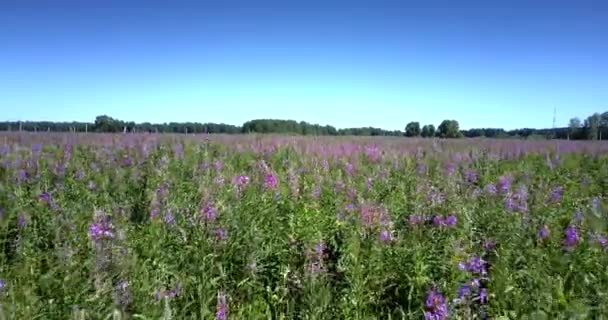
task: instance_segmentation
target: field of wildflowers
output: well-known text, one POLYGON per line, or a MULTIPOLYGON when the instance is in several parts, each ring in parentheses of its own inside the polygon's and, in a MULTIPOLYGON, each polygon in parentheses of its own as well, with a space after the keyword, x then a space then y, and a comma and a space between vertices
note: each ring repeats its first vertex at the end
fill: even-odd
POLYGON ((309 138, 298 137, 21 134, 5 133, 0 138, 0 318, 10 319, 608 319, 608 231, 605 201, 608 195, 608 145, 600 142, 464 140, 452 141, 388 138, 309 138))

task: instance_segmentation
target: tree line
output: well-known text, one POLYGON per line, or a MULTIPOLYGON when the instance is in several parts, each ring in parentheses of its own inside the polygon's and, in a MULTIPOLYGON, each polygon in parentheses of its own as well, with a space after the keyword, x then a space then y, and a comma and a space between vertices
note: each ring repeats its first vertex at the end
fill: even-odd
POLYGON ((458 138, 464 137, 513 138, 571 139, 576 140, 586 139, 593 140, 608 138, 608 111, 603 113, 594 113, 582 121, 578 118, 570 119, 568 127, 544 129, 527 128, 511 130, 506 130, 499 128, 476 128, 465 130, 460 130, 458 121, 446 119, 436 127, 432 124, 421 125, 416 121, 409 122, 403 130, 386 130, 372 127, 350 128, 338 129, 330 125, 313 124, 303 121, 299 122, 292 120, 264 119, 249 120, 240 126, 221 123, 177 122, 154 124, 148 122, 138 123, 116 119, 106 115, 97 116, 94 122, 61 122, 39 121, 10 121, 0 122, 0 131, 41 131, 64 132, 106 132, 173 133, 198 134, 202 133, 219 134, 265 133, 304 135, 323 135, 336 136, 340 135, 367 136, 396 136, 419 137, 458 138))

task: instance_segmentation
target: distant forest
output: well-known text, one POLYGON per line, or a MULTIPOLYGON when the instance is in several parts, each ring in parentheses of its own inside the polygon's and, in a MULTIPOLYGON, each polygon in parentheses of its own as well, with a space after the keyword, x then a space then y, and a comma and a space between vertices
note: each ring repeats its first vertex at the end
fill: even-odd
POLYGON ((498 128, 477 128, 465 130, 460 130, 457 120, 445 120, 435 128, 434 124, 428 124, 421 127, 419 122, 413 121, 406 124, 404 131, 398 130, 391 131, 378 128, 369 127, 337 129, 329 125, 311 124, 303 121, 268 119, 260 119, 248 121, 240 126, 221 123, 175 122, 156 124, 146 122, 138 123, 116 119, 106 115, 97 116, 94 122, 60 122, 38 121, 10 121, 0 122, 0 131, 98 132, 120 132, 201 134, 199 133, 223 134, 271 133, 278 134, 307 135, 351 136, 392 136, 458 138, 465 137, 548 139, 596 140, 608 139, 608 111, 603 113, 594 113, 582 121, 578 118, 570 119, 568 127, 564 127, 541 129, 527 128, 511 130, 506 130, 498 128))

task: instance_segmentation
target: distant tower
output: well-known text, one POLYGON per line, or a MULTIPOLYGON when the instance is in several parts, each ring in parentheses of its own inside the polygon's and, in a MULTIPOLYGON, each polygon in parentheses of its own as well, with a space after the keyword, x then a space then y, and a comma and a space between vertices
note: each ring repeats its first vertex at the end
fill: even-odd
POLYGON ((553 117, 553 121, 552 128, 555 129, 556 125, 556 108, 554 107, 553 117))

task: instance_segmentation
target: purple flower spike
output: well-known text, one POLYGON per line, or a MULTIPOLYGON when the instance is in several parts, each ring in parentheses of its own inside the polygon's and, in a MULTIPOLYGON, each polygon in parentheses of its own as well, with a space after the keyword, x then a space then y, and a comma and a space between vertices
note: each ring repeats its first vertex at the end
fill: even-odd
POLYGON ((439 215, 437 215, 433 217, 433 224, 436 226, 445 226, 446 224, 444 217, 439 215))
POLYGON ((538 233, 538 237, 541 241, 542 240, 546 239, 549 235, 549 230, 548 226, 544 225, 540 227, 538 233))
POLYGON ((389 242, 393 240, 392 233, 388 230, 384 230, 382 231, 381 231, 379 236, 381 241, 385 242, 389 242))
POLYGON ((554 188, 553 188, 550 194, 550 202, 557 203, 561 201, 563 195, 564 189, 563 191, 563 187, 559 186, 554 188))
POLYGON ((226 296, 223 292, 218 293, 218 294, 216 310, 216 319, 219 320, 226 320, 228 317, 228 311, 229 313, 228 306, 226 296))
POLYGON ((445 224, 449 226, 453 226, 456 225, 457 221, 457 219, 455 215, 448 215, 445 219, 445 224))
POLYGON ((425 303, 426 311, 424 312, 425 320, 443 320, 447 319, 449 314, 447 305, 444 296, 438 292, 434 287, 429 292, 425 303))
POLYGON ((264 184, 266 188, 271 189, 276 189, 278 185, 278 181, 275 175, 271 174, 267 174, 264 179, 264 184))
POLYGON ((569 225, 566 230, 565 235, 564 244, 567 248, 571 248, 575 246, 579 241, 579 237, 578 232, 575 226, 573 225, 569 225))

